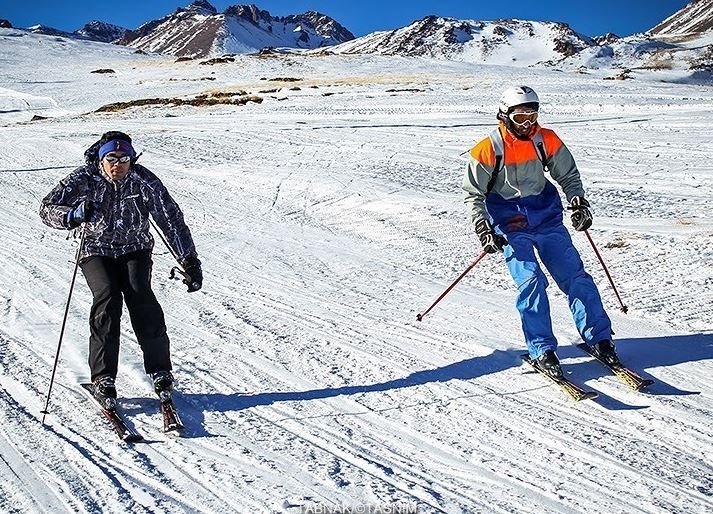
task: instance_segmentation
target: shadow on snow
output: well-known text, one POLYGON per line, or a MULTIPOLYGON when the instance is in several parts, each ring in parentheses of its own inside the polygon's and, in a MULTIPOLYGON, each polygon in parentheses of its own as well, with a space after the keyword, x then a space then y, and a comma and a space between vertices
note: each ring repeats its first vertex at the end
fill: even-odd
MULTIPOLYGON (((520 366, 522 349, 496 350, 488 355, 471 358, 437 368, 418 371, 407 376, 378 383, 324 388, 301 391, 267 392, 252 394, 237 393, 229 394, 180 394, 176 401, 190 404, 190 430, 193 436, 208 435, 194 424, 202 415, 195 411, 196 407, 204 411, 221 412, 237 411, 288 401, 304 401, 331 398, 344 395, 386 391, 454 380, 470 380, 520 366)), ((683 363, 713 359, 713 334, 695 334, 691 335, 616 340, 617 349, 624 363, 628 363, 645 378, 652 378, 656 381, 646 392, 652 395, 692 395, 700 392, 682 390, 647 373, 645 369, 665 367, 683 363)), ((581 362, 563 365, 567 375, 579 383, 609 375, 609 371, 596 361, 587 357, 573 345, 559 346, 558 353, 562 360, 570 358, 586 358, 581 362)), ((632 410, 648 408, 645 406, 632 406, 608 396, 600 394, 597 404, 609 410, 632 410)), ((523 367, 523 373, 533 372, 523 367)), ((627 387, 621 384, 623 391, 627 387)))
MULTIPOLYGON (((655 384, 646 389, 646 393, 657 395, 684 395, 699 394, 701 391, 685 391, 665 382, 645 370, 668 367, 683 363, 709 360, 713 360, 713 334, 691 334, 687 335, 621 339, 615 340, 616 348, 621 360, 625 365, 629 365, 643 377, 653 379, 655 384)), ((598 378, 607 372, 604 366, 593 359, 577 366, 577 379, 584 381, 598 378)), ((558 353, 561 358, 580 356, 582 352, 574 346, 560 347, 558 353)))

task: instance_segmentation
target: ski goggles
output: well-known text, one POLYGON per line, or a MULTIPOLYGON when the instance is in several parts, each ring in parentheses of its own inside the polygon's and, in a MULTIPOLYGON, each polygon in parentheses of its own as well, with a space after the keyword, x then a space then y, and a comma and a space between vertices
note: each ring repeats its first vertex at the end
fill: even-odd
POLYGON ((529 111, 525 112, 511 112, 508 116, 511 121, 517 125, 523 125, 528 124, 528 126, 533 125, 537 121, 538 115, 538 111, 529 111))
POLYGON ((112 164, 117 163, 125 163, 130 162, 130 161, 132 157, 129 155, 118 156, 114 155, 106 155, 104 158, 106 161, 112 164))

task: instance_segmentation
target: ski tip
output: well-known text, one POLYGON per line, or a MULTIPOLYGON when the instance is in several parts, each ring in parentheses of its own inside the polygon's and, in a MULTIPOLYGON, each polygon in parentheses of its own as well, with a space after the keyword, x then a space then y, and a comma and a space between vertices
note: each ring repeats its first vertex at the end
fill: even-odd
POLYGON ((643 391, 651 385, 652 385, 656 382, 655 381, 650 379, 644 379, 636 388, 637 391, 643 391))
POLYGON ((140 442, 144 440, 143 436, 137 433, 132 433, 124 436, 122 439, 124 442, 131 443, 140 442))

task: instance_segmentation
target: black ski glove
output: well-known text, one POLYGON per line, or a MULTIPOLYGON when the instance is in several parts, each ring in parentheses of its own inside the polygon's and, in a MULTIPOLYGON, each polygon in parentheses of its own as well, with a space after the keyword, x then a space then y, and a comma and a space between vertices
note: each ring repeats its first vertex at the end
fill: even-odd
POLYGON ((85 200, 74 208, 67 212, 67 216, 66 220, 70 230, 78 227, 83 223, 96 221, 97 215, 97 210, 95 205, 88 200, 85 200))
POLYGON ((584 231, 591 227, 593 219, 589 206, 589 202, 583 197, 576 196, 571 199, 568 209, 572 211, 571 220, 573 227, 576 231, 584 231))
POLYGON ((187 285, 189 293, 197 291, 202 288, 203 275, 202 273, 201 262, 196 256, 190 256, 179 262, 188 276, 183 279, 183 283, 187 285))
POLYGON ((504 236, 496 234, 490 222, 486 219, 482 219, 475 223, 475 229, 485 252, 490 254, 498 252, 502 252, 503 247, 508 244, 504 236))

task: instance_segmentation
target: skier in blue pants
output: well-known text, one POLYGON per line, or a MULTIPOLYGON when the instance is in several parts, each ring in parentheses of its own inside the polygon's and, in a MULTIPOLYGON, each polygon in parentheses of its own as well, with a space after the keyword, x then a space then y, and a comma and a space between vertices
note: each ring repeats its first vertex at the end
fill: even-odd
POLYGON ((500 122, 497 129, 471 149, 463 183, 465 202, 484 250, 489 253, 504 252, 506 264, 518 289, 517 304, 530 357, 545 371, 555 377, 562 377, 562 370, 556 354, 557 342, 552 329, 549 301, 546 292, 548 281, 540 266, 541 261, 567 298, 580 337, 604 360, 614 364, 619 362, 613 343, 611 323, 592 278, 585 270, 581 259, 563 222, 563 206, 557 188, 545 177, 545 170, 562 189, 568 201, 574 230, 583 231, 592 225, 592 217, 577 168, 572 155, 554 131, 542 127, 537 123, 539 99, 536 93, 526 85, 507 88, 501 98, 497 118, 500 122))
POLYGON ((567 295, 569 306, 579 333, 584 341, 599 341, 611 338, 611 323, 604 309, 597 289, 590 275, 586 273, 579 255, 573 245, 568 231, 561 225, 537 233, 515 232, 508 235, 508 245, 503 247, 506 263, 519 291, 516 305, 522 319, 523 330, 530 355, 540 356, 550 349, 556 349, 557 343, 552 331, 549 301, 546 292, 548 281, 538 262, 535 250, 544 265, 561 290, 567 295))

